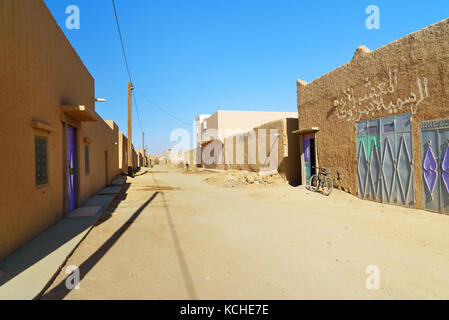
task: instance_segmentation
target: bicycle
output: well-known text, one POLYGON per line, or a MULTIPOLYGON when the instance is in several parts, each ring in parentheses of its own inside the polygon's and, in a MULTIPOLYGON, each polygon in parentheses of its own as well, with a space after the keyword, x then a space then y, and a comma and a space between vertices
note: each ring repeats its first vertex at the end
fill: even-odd
POLYGON ((328 196, 332 193, 333 189, 333 180, 332 178, 326 168, 316 168, 319 170, 318 174, 314 175, 310 178, 309 186, 309 190, 312 190, 318 193, 321 188, 323 195, 328 196))

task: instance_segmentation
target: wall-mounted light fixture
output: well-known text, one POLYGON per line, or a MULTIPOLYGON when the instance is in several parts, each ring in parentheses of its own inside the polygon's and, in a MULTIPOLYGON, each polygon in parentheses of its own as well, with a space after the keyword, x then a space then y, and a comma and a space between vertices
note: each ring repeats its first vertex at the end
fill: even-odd
POLYGON ((105 103, 108 101, 106 99, 102 98, 97 98, 96 97, 95 102, 105 103))

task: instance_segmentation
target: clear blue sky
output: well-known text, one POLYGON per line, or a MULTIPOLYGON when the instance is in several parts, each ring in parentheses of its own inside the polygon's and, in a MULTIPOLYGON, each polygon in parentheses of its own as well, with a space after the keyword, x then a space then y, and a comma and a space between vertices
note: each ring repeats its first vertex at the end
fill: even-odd
MULTIPOLYGON (((176 143, 169 141, 172 129, 183 128, 192 131, 192 122, 199 113, 214 113, 217 109, 242 110, 296 111, 296 79, 300 78, 308 82, 351 60, 356 48, 363 44, 373 50, 407 34, 425 27, 449 16, 449 0, 410 1, 394 0, 345 1, 255 0, 162 0, 116 0, 117 8, 134 84, 138 90, 136 96, 142 125, 151 153, 159 153, 176 143), (367 30, 365 8, 372 3, 380 8, 381 30, 367 30), (160 107, 182 120, 178 121, 155 107, 140 92, 160 107)), ((97 112, 105 119, 115 120, 121 131, 126 133, 127 76, 120 45, 111 0, 44 0, 48 7, 96 81, 96 97, 107 98, 108 104, 97 104, 97 112), (66 30, 66 6, 74 4, 81 9, 81 30, 66 30)), ((133 142, 138 149, 141 145, 141 131, 134 110, 133 117, 133 142)))

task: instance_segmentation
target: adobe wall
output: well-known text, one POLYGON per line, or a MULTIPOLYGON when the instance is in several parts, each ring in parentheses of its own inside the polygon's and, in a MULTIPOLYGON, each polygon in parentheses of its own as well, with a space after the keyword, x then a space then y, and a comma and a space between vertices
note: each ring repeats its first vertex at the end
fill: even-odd
POLYGON ((209 165, 203 164, 203 167, 228 170, 230 169, 251 171, 253 172, 277 170, 281 176, 293 185, 299 185, 300 169, 299 153, 298 136, 292 133, 294 131, 298 129, 298 120, 294 118, 290 118, 269 122, 255 128, 255 148, 250 147, 249 138, 248 133, 227 137, 224 145, 218 139, 212 143, 218 143, 222 145, 223 151, 221 155, 217 155, 217 158, 222 158, 222 164, 214 165, 209 165), (277 156, 278 166, 271 166, 269 160, 266 162, 258 157, 259 151, 259 143, 261 135, 258 130, 266 130, 266 135, 265 156, 269 159, 272 152, 277 152, 277 156), (232 152, 226 149, 228 138, 233 147, 232 152), (243 153, 243 161, 237 161, 239 153, 243 153), (277 130, 278 137, 271 134, 270 130, 277 130), (251 163, 250 159, 256 159, 255 163, 251 163), (277 150, 275 150, 276 146, 275 142, 277 142, 277 150))
POLYGON ((61 104, 85 104, 94 109, 94 80, 87 70, 55 21, 43 1, 15 0, 0 0, 0 149, 7 155, 0 158, 0 174, 2 178, 0 189, 0 259, 4 257, 63 217, 62 141, 61 104), (44 188, 36 188, 35 183, 34 150, 34 130, 31 126, 32 119, 45 122, 54 130, 49 137, 49 174, 50 184, 44 188))
POLYGON ((305 129, 313 127, 321 128, 316 139, 319 166, 327 167, 332 171, 336 187, 354 194, 358 192, 357 177, 356 122, 371 119, 375 119, 403 113, 412 113, 414 170, 416 204, 419 209, 423 207, 422 187, 420 121, 444 118, 449 116, 449 18, 440 22, 422 30, 408 35, 392 43, 371 52, 366 47, 359 47, 352 61, 328 73, 308 84, 298 79, 298 107, 300 128, 305 129))
POLYGON ((118 164, 116 158, 118 152, 112 142, 116 140, 118 129, 114 124, 104 122, 100 117, 98 122, 86 124, 81 123, 66 115, 62 110, 62 105, 84 105, 94 111, 95 88, 94 80, 54 19, 42 0, 0 0, 0 149, 4 153, 0 160, 0 173, 2 180, 0 187, 0 259, 5 257, 58 221, 63 218, 67 205, 65 182, 68 174, 65 149, 66 137, 64 126, 70 125, 77 128, 79 185, 78 190, 78 205, 106 185, 105 172, 105 156, 104 151, 108 151, 109 181, 116 173, 118 164), (48 136, 48 184, 37 188, 35 178, 35 148, 34 141, 36 133, 48 136), (86 177, 84 163, 84 137, 88 137, 91 144, 90 174, 86 177), (45 130, 32 128, 33 120, 43 125, 45 130))
POLYGON ((118 161, 119 163, 118 144, 118 126, 112 121, 104 121, 98 115, 97 122, 91 122, 83 123, 79 132, 81 135, 78 140, 79 145, 79 149, 80 164, 79 168, 80 180, 80 204, 86 201, 100 190, 111 183, 114 178, 119 174, 118 161), (90 168, 89 173, 86 173, 85 162, 85 145, 89 146, 90 161, 89 159, 90 168), (85 142, 88 138, 89 142, 85 142))
POLYGON ((119 171, 123 174, 127 174, 128 166, 127 149, 127 145, 128 141, 126 136, 122 133, 120 131, 119 136, 119 171))
MULTIPOLYGON (((118 135, 118 169, 119 173, 124 174, 128 174, 128 140, 126 136, 122 133, 120 132, 118 135)), ((133 144, 132 147, 132 167, 135 171, 139 166, 139 158, 138 154, 134 148, 133 144)))
POLYGON ((132 166, 133 170, 136 170, 138 167, 138 155, 135 149, 134 150, 134 146, 132 146, 132 166))
MULTIPOLYGON (((211 116, 204 120, 206 130, 214 129, 218 130, 216 139, 223 141, 225 137, 247 132, 254 128, 270 122, 277 121, 286 118, 297 118, 297 112, 278 112, 256 111, 239 111, 219 110, 211 116), (236 132, 227 132, 227 130, 233 130, 236 132)), ((207 141, 202 131, 201 140, 203 143, 207 141)))

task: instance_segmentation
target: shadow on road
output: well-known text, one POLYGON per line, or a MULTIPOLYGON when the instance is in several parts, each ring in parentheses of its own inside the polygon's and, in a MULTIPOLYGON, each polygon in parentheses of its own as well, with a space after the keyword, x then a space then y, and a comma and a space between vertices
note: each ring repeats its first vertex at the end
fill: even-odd
MULTIPOLYGON (((26 244, 22 248, 0 262, 0 268, 6 273, 0 279, 0 286, 8 282, 40 261, 54 252, 80 234, 90 228, 97 218, 97 213, 95 216, 83 217, 72 220, 67 217, 57 223, 43 232, 35 238, 26 244)), ((129 188, 131 184, 127 183, 122 187, 120 195, 106 208, 102 215, 111 210, 115 210, 116 206, 125 199, 129 188)), ((99 197, 108 197, 105 195, 96 195, 99 197)))
MULTIPOLYGON (((135 177, 137 177, 142 176, 147 174, 148 172, 149 174, 149 169, 147 169, 147 170, 138 174, 136 172, 135 177)), ((137 171, 138 172, 141 170, 137 171)))
MULTIPOLYGON (((102 258, 113 246, 128 229, 131 225, 138 217, 149 204, 155 199, 159 192, 155 192, 124 224, 94 253, 79 267, 80 275, 80 280, 82 280, 89 272, 102 258)), ((71 275, 68 275, 65 279, 60 282, 57 286, 43 296, 41 299, 48 300, 56 300, 63 299, 69 294, 70 290, 67 289, 66 284, 66 279, 71 275)))
MULTIPOLYGON (((190 300, 196 300, 198 299, 188 265, 185 258, 184 253, 182 249, 181 243, 178 237, 174 223, 166 201, 164 192, 159 190, 159 192, 163 200, 165 210, 170 230, 172 236, 180 266, 184 280, 187 292, 190 300)), ((153 172, 151 172, 156 187, 160 190, 164 188, 159 186, 153 172)))

